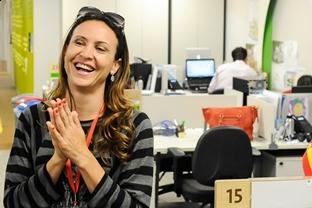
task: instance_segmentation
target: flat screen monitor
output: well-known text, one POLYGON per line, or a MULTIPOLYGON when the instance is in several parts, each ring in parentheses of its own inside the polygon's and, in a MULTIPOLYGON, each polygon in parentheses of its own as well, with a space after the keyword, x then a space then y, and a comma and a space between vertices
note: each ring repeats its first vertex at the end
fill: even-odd
POLYGON ((186 77, 189 78, 204 78, 213 77, 215 73, 215 63, 214 59, 187 59, 186 62, 186 77))
POLYGON ((209 48, 186 48, 186 59, 206 59, 211 58, 211 49, 209 48))

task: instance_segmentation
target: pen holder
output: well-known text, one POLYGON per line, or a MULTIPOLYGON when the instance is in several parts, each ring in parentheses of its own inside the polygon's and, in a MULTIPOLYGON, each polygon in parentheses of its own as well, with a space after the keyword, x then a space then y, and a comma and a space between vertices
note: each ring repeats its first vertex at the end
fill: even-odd
POLYGON ((176 136, 180 138, 186 137, 184 136, 186 135, 185 132, 184 124, 180 124, 182 125, 177 125, 176 132, 176 136))

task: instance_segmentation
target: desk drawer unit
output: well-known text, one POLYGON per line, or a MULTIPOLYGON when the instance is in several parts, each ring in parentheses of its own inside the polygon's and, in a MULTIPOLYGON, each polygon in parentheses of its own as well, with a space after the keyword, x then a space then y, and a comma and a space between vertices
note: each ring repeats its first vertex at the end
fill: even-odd
POLYGON ((299 155, 287 156, 283 156, 273 155, 269 153, 265 152, 263 152, 262 159, 262 176, 264 177, 268 177, 299 176, 304 176, 303 171, 301 163, 301 156, 299 155))

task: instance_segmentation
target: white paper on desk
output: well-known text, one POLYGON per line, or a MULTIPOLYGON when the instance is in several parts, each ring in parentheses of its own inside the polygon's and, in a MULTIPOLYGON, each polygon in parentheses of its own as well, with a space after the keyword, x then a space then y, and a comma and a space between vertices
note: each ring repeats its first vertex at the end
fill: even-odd
POLYGON ((281 124, 280 117, 282 106, 282 94, 278 92, 268 91, 269 90, 264 90, 262 94, 256 95, 257 97, 258 98, 273 105, 273 106, 277 106, 277 110, 275 118, 274 127, 278 129, 281 124))

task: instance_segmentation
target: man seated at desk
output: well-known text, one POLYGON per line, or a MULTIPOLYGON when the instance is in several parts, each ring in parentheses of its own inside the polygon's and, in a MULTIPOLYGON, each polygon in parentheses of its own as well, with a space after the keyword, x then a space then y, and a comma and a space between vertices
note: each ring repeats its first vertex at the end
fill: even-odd
POLYGON ((220 65, 216 71, 216 72, 210 83, 208 90, 209 93, 212 93, 217 90, 224 89, 232 89, 233 83, 233 77, 244 77, 249 76, 247 77, 257 76, 257 72, 246 63, 247 57, 247 51, 245 48, 241 47, 236 47, 232 52, 232 54, 233 62, 220 65))

